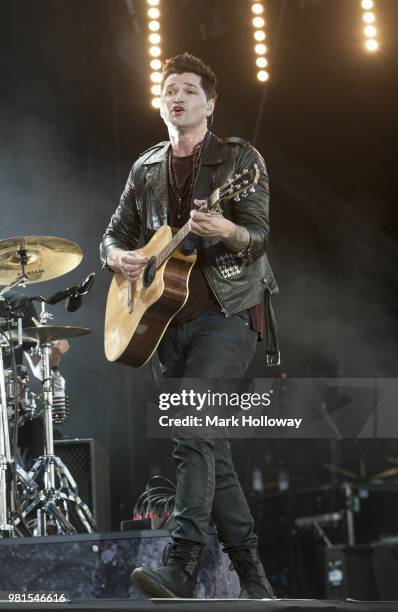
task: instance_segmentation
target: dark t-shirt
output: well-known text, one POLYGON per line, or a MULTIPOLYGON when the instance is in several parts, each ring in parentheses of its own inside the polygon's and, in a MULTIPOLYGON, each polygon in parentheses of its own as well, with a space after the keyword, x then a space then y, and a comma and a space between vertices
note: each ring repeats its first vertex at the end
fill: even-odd
MULTIPOLYGON (((174 318, 171 324, 173 326, 180 325, 187 321, 192 320, 205 312, 214 311, 220 311, 220 307, 209 286, 205 278, 200 262, 201 253, 199 247, 198 252, 198 265, 194 265, 191 271, 189 282, 189 294, 187 302, 181 310, 174 318)), ((169 213, 168 222, 171 227, 178 228, 182 227, 189 219, 191 202, 189 198, 184 200, 179 204, 171 186, 169 184, 169 213)), ((179 193, 186 193, 189 183, 191 179, 193 155, 185 157, 178 157, 172 156, 172 166, 176 185, 179 193)))
MULTIPOLYGON (((201 263, 201 250, 199 244, 197 264, 191 271, 189 282, 189 294, 187 302, 181 310, 174 318, 171 324, 173 326, 180 325, 206 312, 213 311, 220 311, 221 308, 211 289, 204 275, 201 263)), ((169 186, 169 207, 168 222, 171 227, 178 228, 182 227, 189 219, 191 207, 191 201, 189 197, 178 201, 171 184, 169 186)), ((172 155, 172 169, 178 193, 187 193, 192 172, 193 156, 179 157, 172 155)), ((263 339, 264 331, 264 307, 262 303, 249 309, 251 328, 259 333, 259 339, 263 339)))

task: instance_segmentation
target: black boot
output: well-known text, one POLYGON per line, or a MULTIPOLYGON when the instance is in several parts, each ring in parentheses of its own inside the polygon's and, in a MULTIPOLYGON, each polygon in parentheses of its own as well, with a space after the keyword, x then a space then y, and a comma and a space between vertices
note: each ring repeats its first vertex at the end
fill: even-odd
POLYGON ((193 598, 196 585, 198 569, 198 560, 202 549, 202 545, 186 541, 179 541, 167 545, 163 553, 163 566, 157 569, 143 568, 138 568, 133 571, 131 575, 131 580, 134 587, 148 597, 174 598, 178 597, 185 598, 193 598))
POLYGON ((253 599, 274 598, 272 587, 267 578, 256 548, 242 548, 228 551, 231 562, 230 569, 236 571, 239 577, 241 588, 239 598, 246 599, 253 599))

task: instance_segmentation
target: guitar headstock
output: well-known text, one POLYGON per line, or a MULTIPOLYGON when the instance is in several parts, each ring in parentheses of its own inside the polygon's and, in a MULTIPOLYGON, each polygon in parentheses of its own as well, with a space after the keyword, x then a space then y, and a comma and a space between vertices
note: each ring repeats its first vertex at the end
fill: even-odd
POLYGON ((255 192, 255 186, 258 182, 260 174, 260 170, 255 163, 252 168, 243 170, 240 174, 238 173, 231 177, 220 187, 214 191, 208 199, 207 204, 207 210, 214 213, 218 212, 222 212, 220 205, 221 200, 227 198, 232 198, 237 202, 249 195, 249 192, 255 192))

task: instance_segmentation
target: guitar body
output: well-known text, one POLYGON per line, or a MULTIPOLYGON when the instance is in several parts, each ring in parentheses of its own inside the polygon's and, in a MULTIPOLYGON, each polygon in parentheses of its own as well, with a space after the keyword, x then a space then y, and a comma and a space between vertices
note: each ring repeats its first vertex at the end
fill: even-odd
MULTIPOLYGON (((188 297, 188 283, 191 270, 196 260, 196 255, 185 255, 177 248, 167 260, 156 270, 152 282, 148 283, 144 268, 135 284, 127 280, 121 274, 115 273, 108 294, 105 319, 105 353, 108 361, 117 361, 138 368, 146 364, 152 356, 172 319, 184 305, 188 297)), ((150 258, 156 256, 170 241, 172 237, 171 227, 164 225, 156 232, 148 244, 136 251, 150 258)))

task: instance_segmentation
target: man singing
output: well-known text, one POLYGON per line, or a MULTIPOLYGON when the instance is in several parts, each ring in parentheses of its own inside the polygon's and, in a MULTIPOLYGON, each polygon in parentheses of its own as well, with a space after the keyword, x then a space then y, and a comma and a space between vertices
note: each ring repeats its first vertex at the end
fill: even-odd
MULTIPOLYGON (((100 246, 103 265, 135 282, 148 260, 134 250, 141 233, 146 243, 162 224, 180 228, 189 220, 192 235, 191 248, 196 248, 198 257, 190 276, 188 301, 171 322, 157 349, 164 374, 171 377, 239 378, 243 376, 254 354, 258 340, 265 337, 267 365, 277 365, 279 361, 275 323, 269 297, 278 289, 265 252, 269 231, 269 200, 268 179, 263 159, 249 143, 239 138, 218 138, 208 130, 208 120, 212 118, 217 95, 215 73, 199 59, 186 53, 167 60, 162 73, 160 114, 168 129, 169 139, 144 152, 133 165, 118 207, 112 217, 100 246), (231 176, 255 165, 261 170, 255 192, 238 202, 228 199, 223 201, 223 214, 214 215, 199 209, 209 195, 231 176)), ((171 534, 173 541, 165 550, 163 566, 158 569, 136 568, 132 574, 133 585, 149 597, 192 597, 195 590, 200 553, 206 541, 210 518, 214 518, 219 538, 240 578, 242 598, 272 598, 272 590, 258 555, 254 522, 233 465, 229 439, 176 439, 174 452, 177 484, 174 517, 176 526, 171 534)))

